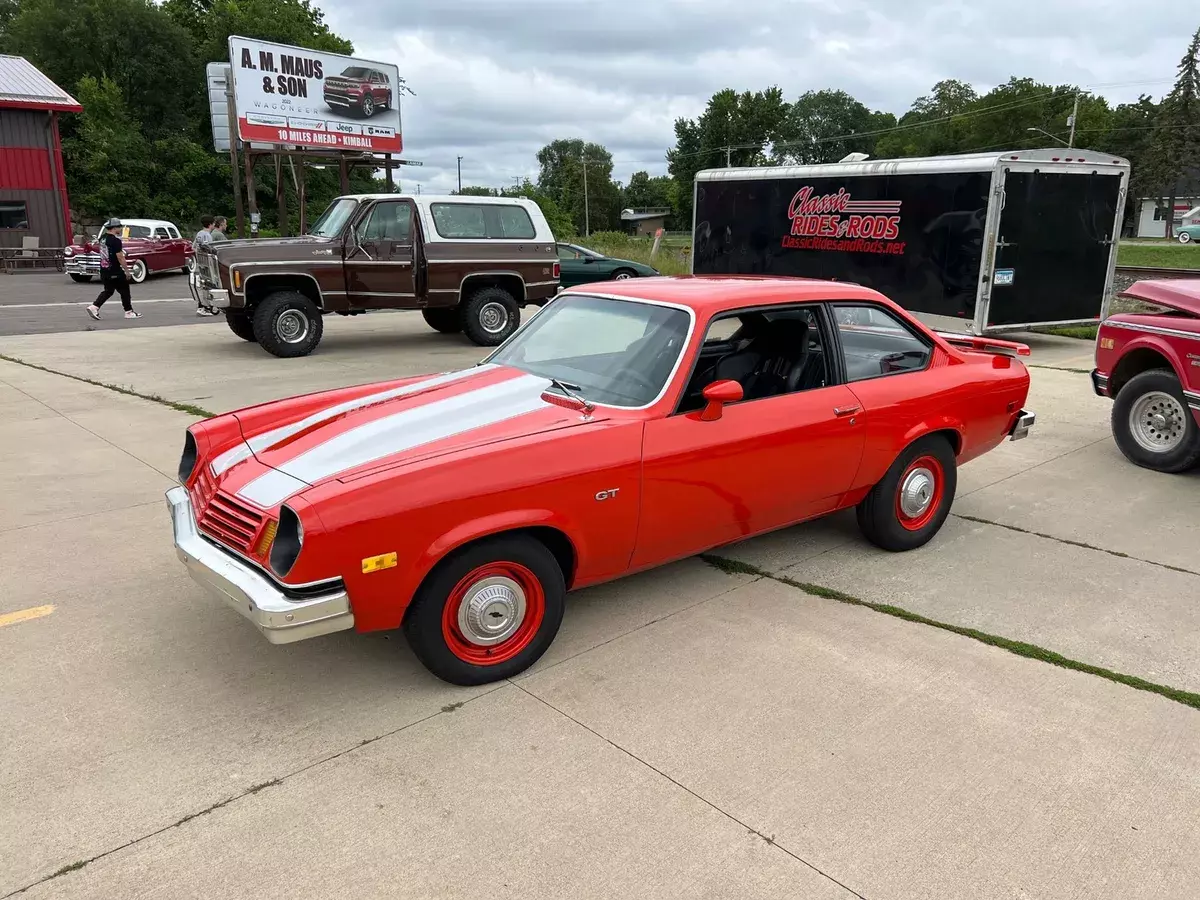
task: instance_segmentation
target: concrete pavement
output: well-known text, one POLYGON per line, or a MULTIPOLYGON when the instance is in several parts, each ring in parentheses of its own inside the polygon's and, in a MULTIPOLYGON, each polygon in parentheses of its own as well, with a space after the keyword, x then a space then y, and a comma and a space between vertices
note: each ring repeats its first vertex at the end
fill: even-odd
MULTIPOLYGON (((277 648, 189 581, 172 553, 163 501, 189 415, 79 382, 0 361, 0 539, 4 612, 52 604, 52 614, 0 629, 0 713, 8 738, 0 755, 0 899, 38 881, 26 897, 563 897, 1058 897, 1190 897, 1200 892, 1200 712, 1167 699, 747 575, 729 575, 696 559, 571 596, 561 635, 538 666, 514 682, 465 691, 426 675, 398 635, 340 635, 277 648)), ((899 556, 872 551, 845 515, 721 550, 767 571, 1040 646, 1088 662, 1195 692, 1200 679, 1194 652, 1200 577, 1188 571, 1200 482, 1133 470, 1111 448, 1106 408, 1075 369, 1091 345, 1036 338, 1034 382, 1035 435, 963 468, 955 517, 927 549, 899 556)), ((307 360, 279 361, 217 329, 149 329, 0 339, 1 354, 219 411, 305 390, 456 367, 479 359, 480 348, 428 331, 417 316, 398 314, 332 321, 323 348, 307 360)))

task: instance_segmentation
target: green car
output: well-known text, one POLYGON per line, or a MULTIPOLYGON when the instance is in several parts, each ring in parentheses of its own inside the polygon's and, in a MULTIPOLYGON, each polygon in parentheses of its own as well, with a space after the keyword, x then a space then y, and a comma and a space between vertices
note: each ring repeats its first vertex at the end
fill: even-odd
POLYGON ((557 251, 561 266, 560 285, 564 288, 586 283, 609 280, 621 280, 637 277, 653 276, 661 274, 650 266, 635 261, 609 257, 592 250, 576 245, 564 243, 557 243, 557 251))

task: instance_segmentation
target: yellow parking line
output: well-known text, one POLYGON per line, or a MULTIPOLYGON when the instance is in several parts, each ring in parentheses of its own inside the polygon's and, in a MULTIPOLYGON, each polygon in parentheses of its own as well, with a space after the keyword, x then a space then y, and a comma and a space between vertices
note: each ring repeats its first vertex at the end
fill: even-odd
POLYGON ((0 615, 0 628, 39 618, 50 615, 55 609, 55 605, 43 605, 0 615))

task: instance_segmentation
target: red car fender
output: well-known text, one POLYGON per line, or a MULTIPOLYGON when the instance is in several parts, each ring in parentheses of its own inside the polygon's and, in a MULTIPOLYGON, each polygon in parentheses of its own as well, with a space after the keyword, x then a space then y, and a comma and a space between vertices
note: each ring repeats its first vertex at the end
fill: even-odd
MULTIPOLYGON (((458 548, 478 539, 503 532, 532 527, 549 527, 563 534, 571 544, 575 560, 580 558, 579 538, 563 515, 547 509, 518 509, 483 517, 460 524, 438 538, 419 558, 415 567, 418 585, 439 561, 458 548)), ((564 572, 564 579, 569 586, 572 582, 573 572, 564 572)))
MULTIPOLYGON (((1103 337, 1116 337, 1116 333, 1129 334, 1133 336, 1122 345, 1109 351, 1101 351, 1101 357, 1111 354, 1111 368, 1107 372, 1111 380, 1122 360, 1135 351, 1143 349, 1154 351, 1167 359, 1180 382, 1187 384, 1182 374, 1186 369, 1176 349, 1168 339, 1163 336, 1144 332, 1133 332, 1123 329, 1114 329, 1102 332, 1103 337)), ((1106 370, 1099 365, 1101 372, 1106 370)))

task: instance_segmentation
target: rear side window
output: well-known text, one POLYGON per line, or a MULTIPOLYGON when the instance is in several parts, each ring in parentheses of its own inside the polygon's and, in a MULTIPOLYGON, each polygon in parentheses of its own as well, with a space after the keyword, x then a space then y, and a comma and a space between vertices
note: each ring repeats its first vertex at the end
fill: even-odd
POLYGON ((932 348, 891 313, 881 308, 867 305, 834 305, 833 310, 840 337, 848 381, 852 382, 925 369, 931 361, 932 348))
POLYGON ((449 239, 508 239, 531 240, 537 233, 528 212, 522 207, 515 205, 437 203, 430 205, 435 228, 439 236, 449 239))

